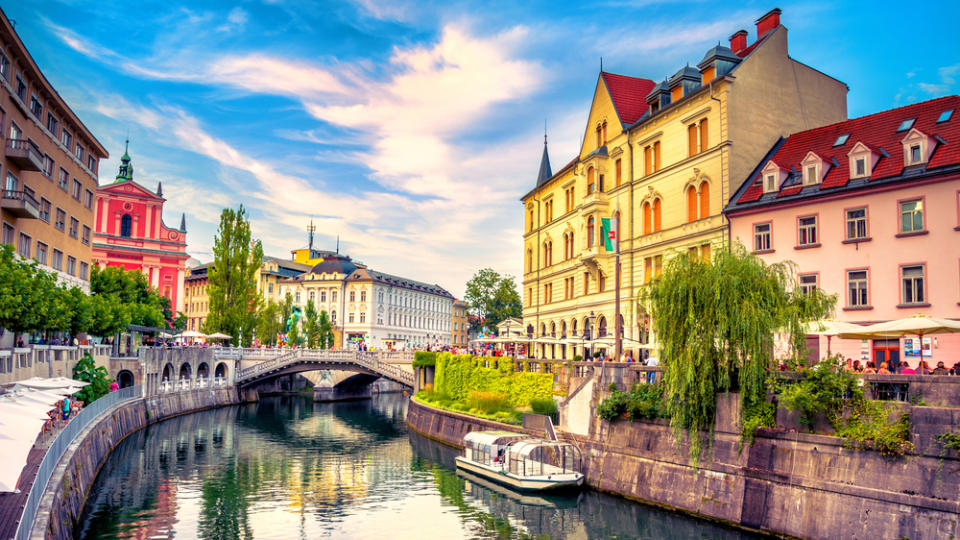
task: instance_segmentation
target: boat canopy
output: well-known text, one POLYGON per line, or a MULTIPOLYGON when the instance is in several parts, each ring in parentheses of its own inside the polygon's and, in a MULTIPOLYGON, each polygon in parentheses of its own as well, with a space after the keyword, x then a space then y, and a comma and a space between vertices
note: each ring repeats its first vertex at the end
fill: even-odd
POLYGON ((510 471, 516 474, 525 475, 544 475, 575 472, 580 473, 582 458, 580 450, 574 445, 569 443, 536 439, 527 439, 516 442, 508 448, 508 460, 510 471))
POLYGON ((503 431, 478 431, 465 434, 463 442, 464 446, 474 446, 483 445, 487 446, 498 445, 504 445, 510 442, 526 438, 529 436, 522 433, 503 431))

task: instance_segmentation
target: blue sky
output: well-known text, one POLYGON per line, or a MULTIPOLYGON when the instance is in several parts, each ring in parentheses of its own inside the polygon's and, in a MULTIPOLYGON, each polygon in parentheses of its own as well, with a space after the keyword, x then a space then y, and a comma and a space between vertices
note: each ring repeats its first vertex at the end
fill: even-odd
POLYGON ((317 245, 332 250, 339 234, 343 251, 379 270, 439 284, 460 297, 468 278, 484 265, 520 277, 522 209, 518 199, 532 187, 538 167, 545 119, 555 168, 577 152, 601 59, 606 71, 660 80, 686 63, 697 64, 706 49, 743 27, 755 39, 754 20, 776 5, 783 10, 782 22, 790 31, 790 56, 849 84, 848 113, 853 117, 960 91, 960 41, 953 25, 960 15, 958 2, 794 2, 788 3, 616 0, 588 4, 553 2, 450 2, 367 0, 334 3, 275 0, 229 2, 32 0, 0 1, 44 73, 112 154, 101 166, 101 182, 112 182, 128 132, 136 179, 150 188, 163 181, 167 224, 177 225, 181 211, 187 213, 189 252, 206 263, 222 206, 244 204, 251 212, 254 235, 263 240, 266 253, 282 257, 305 244, 305 228, 311 217, 318 226, 317 245))

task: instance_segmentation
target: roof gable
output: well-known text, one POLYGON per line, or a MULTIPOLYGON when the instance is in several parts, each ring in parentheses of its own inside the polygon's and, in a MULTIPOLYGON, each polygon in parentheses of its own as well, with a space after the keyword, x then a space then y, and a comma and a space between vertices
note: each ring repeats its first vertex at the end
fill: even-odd
POLYGON ((128 180, 100 186, 97 189, 98 193, 103 193, 107 192, 120 195, 127 195, 137 197, 145 198, 160 201, 166 200, 152 191, 131 180, 128 180))
POLYGON ((601 76, 619 119, 624 126, 634 123, 646 112, 649 107, 646 98, 656 84, 652 80, 609 73, 601 71, 601 76))

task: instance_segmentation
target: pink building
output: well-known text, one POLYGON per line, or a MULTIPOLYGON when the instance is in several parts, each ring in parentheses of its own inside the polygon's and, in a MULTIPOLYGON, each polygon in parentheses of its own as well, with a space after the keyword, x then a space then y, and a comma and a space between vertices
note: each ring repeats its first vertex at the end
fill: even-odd
MULTIPOLYGON (((903 318, 917 313, 960 320, 960 96, 949 96, 790 135, 776 144, 736 193, 725 210, 733 237, 767 262, 795 261, 801 288, 818 288, 838 296, 836 320, 865 324, 903 318)), ((915 338, 862 341, 833 339, 830 349, 852 359, 920 363, 915 338)), ((923 339, 930 344, 922 354, 932 368, 941 360, 948 368, 960 360, 960 334, 947 334, 923 339)), ((826 353, 826 338, 812 340, 822 358, 826 353)))

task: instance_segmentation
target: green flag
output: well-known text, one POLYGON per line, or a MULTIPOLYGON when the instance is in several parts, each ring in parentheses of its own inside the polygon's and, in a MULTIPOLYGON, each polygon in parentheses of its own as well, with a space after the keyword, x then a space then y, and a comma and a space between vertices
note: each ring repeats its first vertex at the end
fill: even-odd
POLYGON ((602 232, 605 250, 612 252, 617 250, 618 237, 616 239, 616 231, 617 227, 616 218, 602 218, 601 220, 602 232))

